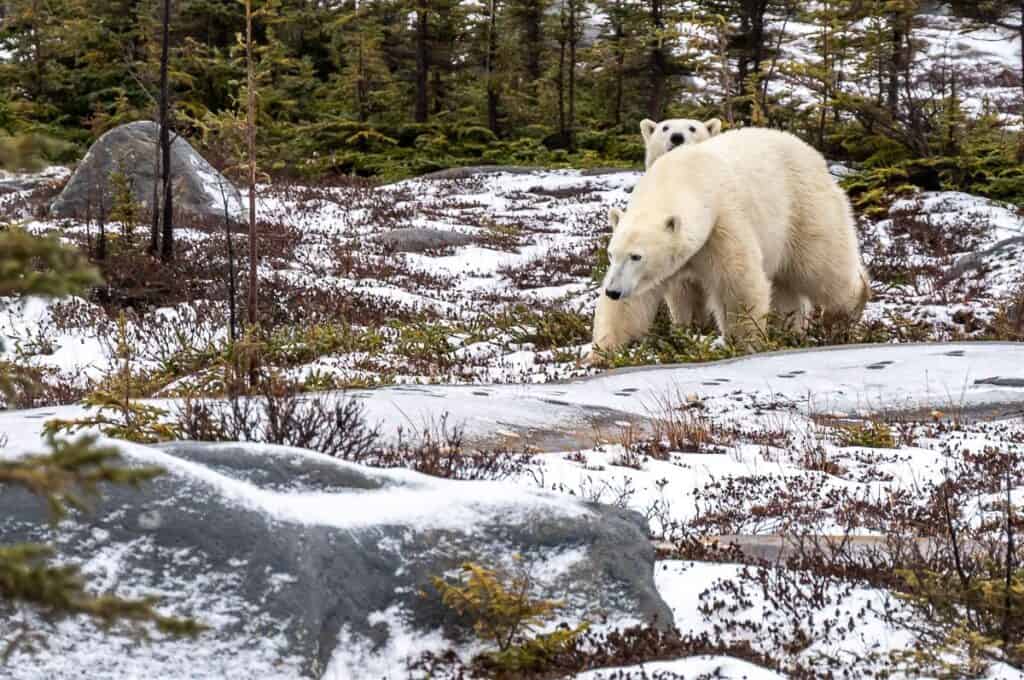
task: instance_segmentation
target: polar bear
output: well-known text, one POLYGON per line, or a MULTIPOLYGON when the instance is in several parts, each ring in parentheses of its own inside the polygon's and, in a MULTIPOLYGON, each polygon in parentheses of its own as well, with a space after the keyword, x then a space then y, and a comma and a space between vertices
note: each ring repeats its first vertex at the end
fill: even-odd
MULTIPOLYGON (((641 120, 640 129, 645 145, 645 169, 649 169, 657 159, 674 148, 688 144, 697 144, 721 133, 722 125, 720 119, 714 118, 703 122, 691 119, 668 119, 658 122, 648 119, 641 120)), ((681 281, 666 296, 673 321, 677 324, 705 326, 709 320, 704 310, 703 293, 697 283, 681 281)))
POLYGON ((722 125, 720 120, 716 118, 704 122, 688 119, 669 119, 658 122, 647 119, 641 121, 640 127, 646 150, 645 159, 645 169, 649 170, 655 161, 664 154, 679 146, 698 143, 720 134, 722 125))
POLYGON ((771 307, 782 315, 801 314, 803 297, 824 309, 827 320, 857 320, 870 296, 869 281, 861 259, 849 200, 830 175, 823 157, 813 148, 789 133, 761 128, 748 128, 720 135, 698 145, 689 145, 657 160, 636 185, 626 212, 613 208, 608 215, 614 231, 608 249, 610 263, 595 314, 593 333, 594 347, 611 351, 647 333, 661 300, 666 297, 675 320, 676 292, 687 282, 697 282, 707 296, 705 303, 723 336, 750 347, 763 337, 765 318, 771 307))

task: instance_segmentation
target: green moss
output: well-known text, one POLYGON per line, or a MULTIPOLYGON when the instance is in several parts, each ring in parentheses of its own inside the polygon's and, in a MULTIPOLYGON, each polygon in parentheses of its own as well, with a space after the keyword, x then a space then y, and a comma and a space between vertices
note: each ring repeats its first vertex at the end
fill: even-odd
POLYGON ((871 448, 895 448, 896 442, 890 427, 884 423, 876 421, 868 421, 862 424, 841 425, 837 431, 837 440, 839 445, 843 447, 851 447, 855 446, 871 448))

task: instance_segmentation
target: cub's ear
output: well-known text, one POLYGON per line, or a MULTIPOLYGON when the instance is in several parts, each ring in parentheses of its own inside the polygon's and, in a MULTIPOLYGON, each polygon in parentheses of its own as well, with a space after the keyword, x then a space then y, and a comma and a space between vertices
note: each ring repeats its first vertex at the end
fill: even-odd
POLYGON ((641 121, 640 126, 641 133, 644 140, 646 143, 657 127, 657 122, 649 119, 645 119, 641 121))
POLYGON ((710 136, 715 136, 721 132, 722 127, 722 123, 720 119, 714 118, 713 119, 707 120, 704 124, 710 136))
POLYGON ((623 214, 623 211, 618 208, 614 207, 609 210, 608 215, 609 223, 611 226, 613 231, 616 229, 623 214))
POLYGON ((679 222, 675 216, 671 216, 666 219, 665 226, 666 230, 670 232, 674 232, 677 230, 679 222))

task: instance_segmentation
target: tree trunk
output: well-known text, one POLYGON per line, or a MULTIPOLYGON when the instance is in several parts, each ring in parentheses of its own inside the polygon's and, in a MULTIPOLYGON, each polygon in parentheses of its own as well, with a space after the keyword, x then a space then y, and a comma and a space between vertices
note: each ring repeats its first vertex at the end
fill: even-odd
POLYGON ((106 206, 105 191, 101 188, 99 193, 98 230, 98 235, 96 255, 96 259, 101 262, 106 261, 107 250, 106 227, 106 206))
POLYGON ((171 0, 163 0, 161 60, 160 65, 159 140, 162 158, 161 171, 163 193, 162 212, 162 238, 160 260, 165 263, 171 262, 174 257, 173 214, 173 191, 172 182, 168 71, 169 59, 169 30, 171 6, 171 0))
MULTIPOLYGON (((612 25, 614 32, 612 36, 612 44, 615 51, 615 89, 612 103, 611 124, 616 127, 623 125, 623 88, 626 77, 626 50, 624 38, 626 37, 623 27, 623 17, 613 12, 612 25)), ((621 2, 615 5, 616 10, 623 8, 621 2)))
POLYGON ((249 265, 247 314, 249 326, 254 327, 258 324, 258 288, 257 284, 258 264, 256 216, 256 104, 254 59, 252 49, 252 27, 253 21, 252 0, 246 0, 246 48, 247 70, 247 129, 249 202, 249 223, 248 246, 249 265))
POLYGON ((417 0, 416 21, 416 85, 415 108, 415 121, 419 123, 426 123, 428 116, 428 87, 429 65, 428 26, 428 0, 417 0))
POLYGON ((556 82, 558 97, 558 126, 560 143, 564 145, 567 141, 565 106, 565 96, 564 77, 565 69, 567 37, 565 27, 565 0, 563 0, 560 11, 560 15, 561 31, 559 37, 559 61, 556 82))
POLYGON ((765 26, 764 21, 767 7, 765 2, 759 0, 753 3, 753 10, 751 18, 750 48, 751 52, 751 74, 759 74, 761 70, 761 65, 764 58, 765 26))
MULTIPOLYGON (((1022 85, 1020 107, 1021 116, 1024 116, 1024 2, 1022 2, 1022 23, 1020 31, 1019 40, 1022 52, 1021 63, 1021 76, 1022 85)), ((1018 140, 1017 159, 1018 163, 1024 164, 1024 134, 1018 134, 1018 140)), ((1024 310, 1022 308, 1021 317, 1024 318, 1024 310)))
MULTIPOLYGON (((817 136, 819 149, 823 149, 827 116, 831 93, 830 89, 832 64, 831 43, 831 32, 827 17, 823 22, 822 49, 822 68, 823 72, 822 85, 822 98, 819 116, 817 136)), ((830 7, 827 1, 824 5, 824 13, 828 16, 830 7)))
MULTIPOLYGON (((650 44, 650 81, 651 91, 647 109, 647 116, 657 121, 661 119, 665 103, 665 95, 667 72, 667 58, 664 49, 661 44, 661 36, 655 36, 650 44)), ((651 0, 651 22, 656 32, 660 34, 664 27, 661 0, 651 0)))
POLYGON ((903 42, 905 38, 902 28, 902 18, 897 14, 893 14, 891 18, 892 24, 892 40, 886 98, 886 105, 891 115, 895 116, 897 112, 899 99, 899 78, 902 71, 903 42))
POLYGON ((357 67, 358 69, 356 87, 357 103, 357 113, 359 122, 364 123, 368 120, 367 100, 369 92, 366 74, 366 70, 364 50, 364 42, 362 26, 357 27, 360 32, 357 59, 357 67))
MULTIPOLYGON (((747 52, 748 45, 744 45, 737 59, 737 83, 735 83, 737 89, 736 96, 740 96, 744 92, 749 71, 749 55, 747 52)), ((743 39, 747 40, 750 34, 751 30, 749 19, 749 13, 741 9, 739 32, 743 39)))
POLYGON ((495 76, 497 52, 496 24, 497 0, 489 0, 488 7, 489 14, 488 23, 486 65, 488 127, 495 135, 499 134, 498 112, 499 98, 495 76))
POLYGON ((224 213, 224 227, 225 231, 228 271, 228 279, 227 284, 229 315, 229 340, 233 347, 237 338, 236 330, 237 326, 237 315, 236 308, 237 298, 234 247, 232 236, 232 229, 229 211, 229 204, 224 186, 221 183, 221 191, 224 213))
POLYGON ((543 12, 540 0, 529 0, 524 17, 524 24, 523 29, 525 40, 524 48, 526 71, 531 81, 530 86, 532 92, 536 93, 537 85, 543 75, 541 59, 543 32, 542 28, 543 12))
MULTIPOLYGON (((161 161, 160 161, 162 150, 159 133, 154 148, 154 169, 152 193, 152 208, 150 238, 148 249, 149 254, 155 257, 159 252, 160 222, 160 213, 161 161)), ((157 111, 157 117, 159 120, 159 111, 157 111)))
POLYGON ((568 109, 568 150, 573 153, 576 149, 575 120, 576 98, 575 86, 576 78, 577 45, 579 37, 579 33, 577 25, 577 4, 580 0, 569 0, 569 72, 568 95, 569 100, 568 109))
MULTIPOLYGON (((1021 68, 1020 72, 1021 86, 1020 115, 1024 118, 1024 0, 1020 0, 1019 6, 1020 12, 1020 23, 1018 27, 1018 41, 1021 51, 1021 68)), ((1024 163, 1024 134, 1018 134, 1018 141, 1017 159, 1018 163, 1024 163)), ((1024 318, 1024 308, 1021 311, 1021 317, 1024 318)))

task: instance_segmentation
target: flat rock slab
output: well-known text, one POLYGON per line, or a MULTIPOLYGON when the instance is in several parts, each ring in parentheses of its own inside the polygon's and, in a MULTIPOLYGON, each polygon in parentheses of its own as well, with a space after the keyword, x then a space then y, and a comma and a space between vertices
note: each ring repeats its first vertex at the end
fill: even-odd
MULTIPOLYGON (((94 143, 78 166, 64 189, 51 205, 51 217, 83 219, 90 214, 94 219, 99 213, 101 201, 108 212, 113 196, 109 178, 113 172, 122 172, 130 179, 134 200, 148 211, 152 205, 156 148, 159 126, 152 121, 138 121, 117 127, 105 133, 94 143)), ((173 138, 171 164, 175 211, 212 220, 223 220, 226 200, 228 216, 235 221, 242 221, 244 217, 241 196, 236 187, 199 155, 185 139, 179 136, 173 138)))
POLYGON ((411 252, 418 253, 435 250, 440 250, 472 244, 476 239, 471 235, 453 231, 449 231, 427 228, 402 228, 374 235, 371 240, 397 252, 411 252))
POLYGON ((400 426, 426 426, 448 413, 448 422, 464 423, 469 440, 494 441, 497 434, 514 432, 528 442, 531 432, 588 430, 595 417, 606 423, 657 414, 659 399, 694 397, 723 405, 778 404, 809 414, 867 415, 880 412, 929 410, 955 411, 1024 404, 1024 343, 973 342, 924 344, 852 346, 777 352, 711 363, 621 369, 566 382, 532 385, 447 386, 401 386, 348 392, 363 402, 371 419, 383 422, 387 433, 400 426))
POLYGON ((977 271, 984 267, 991 266, 993 262, 1001 259, 1012 258, 1019 260, 1021 254, 1024 250, 1024 235, 1005 239, 981 251, 966 254, 958 259, 944 274, 940 280, 939 284, 944 285, 957 279, 969 273, 977 271))
MULTIPOLYGON (((510 569, 513 555, 522 555, 521 567, 533 575, 534 596, 566 600, 565 620, 658 621, 668 626, 673 621, 653 582, 654 549, 646 538, 644 519, 636 513, 584 503, 553 493, 494 482, 453 482, 401 470, 370 469, 301 450, 256 445, 176 443, 157 448, 118 443, 130 464, 161 465, 167 472, 138 489, 109 487, 91 516, 76 514, 53 528, 41 501, 18 489, 0 493, 0 544, 24 541, 55 541, 59 560, 79 562, 101 588, 134 595, 156 594, 174 614, 194 616, 212 629, 195 640, 162 641, 140 651, 135 640, 120 634, 105 635, 76 617, 45 633, 52 652, 17 652, 6 667, 17 678, 77 678, 86 667, 92 677, 236 677, 239 667, 253 678, 338 677, 404 677, 405 657, 468 639, 466 625, 442 606, 430 583, 431 576, 453 574, 465 560, 510 569)), ((13 640, 17 619, 1 615, 0 639, 13 640)))
POLYGON ((974 382, 975 385, 990 385, 1004 387, 1024 388, 1024 374, 1020 377, 999 377, 999 376, 982 379, 974 382))

